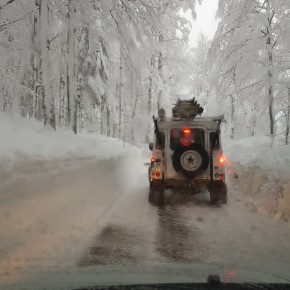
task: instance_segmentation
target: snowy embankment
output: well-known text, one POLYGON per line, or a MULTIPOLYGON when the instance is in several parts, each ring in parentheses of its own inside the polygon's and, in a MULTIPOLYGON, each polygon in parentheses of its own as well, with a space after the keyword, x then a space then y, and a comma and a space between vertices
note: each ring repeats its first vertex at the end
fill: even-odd
POLYGON ((234 141, 224 141, 225 147, 225 153, 228 157, 231 163, 231 173, 228 179, 232 192, 236 194, 242 194, 246 199, 246 204, 251 208, 263 214, 271 215, 276 220, 283 219, 281 220, 290 221, 290 147, 277 142, 271 147, 271 138, 263 136, 258 136, 234 141))
MULTIPOLYGON (((87 158, 102 159, 115 158, 127 154, 141 154, 137 148, 114 138, 106 137, 95 134, 83 134, 75 135, 71 130, 63 129, 58 129, 56 132, 51 129, 43 128, 43 123, 30 119, 16 118, 12 118, 0 112, 0 178, 2 186, 16 177, 18 171, 24 172, 34 168, 45 167, 48 171, 49 163, 46 161, 81 159, 87 158)), ((34 174, 38 172, 30 172, 34 174)))

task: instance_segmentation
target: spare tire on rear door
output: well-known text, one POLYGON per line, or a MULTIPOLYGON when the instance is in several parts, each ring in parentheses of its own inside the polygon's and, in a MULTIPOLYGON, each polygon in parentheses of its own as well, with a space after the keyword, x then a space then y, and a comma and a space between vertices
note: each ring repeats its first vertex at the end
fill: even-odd
POLYGON ((176 172, 180 172, 187 178, 193 178, 202 173, 208 168, 209 162, 209 158, 208 154, 205 149, 199 143, 194 143, 189 146, 185 146, 179 145, 175 150, 172 158, 173 166, 176 172))

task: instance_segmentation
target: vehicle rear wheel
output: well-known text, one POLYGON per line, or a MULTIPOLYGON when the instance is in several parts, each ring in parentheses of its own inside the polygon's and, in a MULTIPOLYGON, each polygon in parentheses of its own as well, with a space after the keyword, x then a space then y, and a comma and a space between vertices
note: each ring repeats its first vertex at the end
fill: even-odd
POLYGON ((164 189, 162 189, 150 188, 149 193, 149 202, 154 204, 158 204, 160 205, 164 204, 164 189))
POLYGON ((227 204, 227 187, 225 183, 221 181, 214 181, 210 183, 207 188, 210 194, 211 205, 212 204, 214 205, 219 203, 223 204, 227 204))

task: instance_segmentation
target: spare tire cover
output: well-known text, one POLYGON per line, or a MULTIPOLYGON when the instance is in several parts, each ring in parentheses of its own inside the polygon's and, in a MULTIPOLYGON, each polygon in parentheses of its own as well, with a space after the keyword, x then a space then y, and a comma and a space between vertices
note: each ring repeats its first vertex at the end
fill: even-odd
POLYGON ((205 171, 208 167, 209 163, 209 156, 205 150, 200 144, 194 143, 187 147, 181 146, 183 145, 178 146, 174 152, 172 159, 174 169, 178 172, 181 172, 185 177, 189 178, 193 178, 205 171))

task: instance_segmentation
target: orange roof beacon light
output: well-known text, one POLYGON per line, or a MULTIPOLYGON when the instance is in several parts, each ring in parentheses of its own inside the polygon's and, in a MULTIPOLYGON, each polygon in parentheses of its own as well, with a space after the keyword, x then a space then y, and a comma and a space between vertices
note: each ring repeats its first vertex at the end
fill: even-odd
POLYGON ((187 136, 189 136, 191 134, 191 130, 187 128, 186 128, 182 130, 184 135, 187 136))

